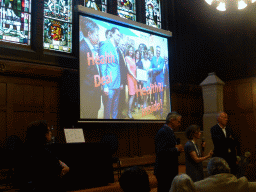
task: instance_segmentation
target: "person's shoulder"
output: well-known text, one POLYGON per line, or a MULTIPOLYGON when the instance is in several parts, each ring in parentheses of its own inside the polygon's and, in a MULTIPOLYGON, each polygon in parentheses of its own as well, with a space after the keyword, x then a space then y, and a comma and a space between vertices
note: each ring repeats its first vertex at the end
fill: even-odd
POLYGON ((104 40, 106 41, 101 41, 100 44, 100 49, 107 47, 111 45, 112 45, 110 41, 108 40, 104 40))
POLYGON ((81 49, 88 49, 89 47, 87 43, 83 38, 80 42, 81 49))
POLYGON ((213 126, 209 129, 214 130, 219 128, 219 125, 217 124, 213 126))
POLYGON ((184 146, 184 147, 189 146, 191 146, 193 143, 191 141, 187 141, 184 146))
POLYGON ((161 127, 158 131, 158 133, 160 133, 168 131, 169 127, 168 127, 164 125, 164 126, 161 127))

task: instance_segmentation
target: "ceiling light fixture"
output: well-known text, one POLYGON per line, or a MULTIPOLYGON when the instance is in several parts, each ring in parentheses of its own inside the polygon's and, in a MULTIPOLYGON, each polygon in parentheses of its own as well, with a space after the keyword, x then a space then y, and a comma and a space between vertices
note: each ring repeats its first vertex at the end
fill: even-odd
POLYGON ((256 3, 256 0, 205 0, 207 4, 217 7, 215 8, 220 11, 225 11, 231 7, 235 7, 239 10, 241 10, 247 7, 249 3, 256 3))

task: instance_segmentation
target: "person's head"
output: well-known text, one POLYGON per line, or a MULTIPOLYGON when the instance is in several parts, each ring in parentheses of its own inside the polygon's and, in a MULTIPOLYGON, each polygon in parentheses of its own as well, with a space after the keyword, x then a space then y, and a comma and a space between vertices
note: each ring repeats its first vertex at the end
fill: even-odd
POLYGON ((214 175, 224 173, 230 173, 230 168, 228 164, 223 158, 217 157, 213 157, 213 159, 212 157, 208 163, 207 168, 209 176, 210 175, 214 175))
POLYGON ((110 30, 111 32, 111 38, 112 38, 115 45, 116 46, 118 46, 121 36, 121 34, 118 28, 114 27, 110 30))
POLYGON ((201 134, 200 129, 201 128, 197 125, 193 125, 189 126, 186 130, 185 134, 186 134, 187 139, 191 140, 195 138, 195 139, 199 139, 201 134))
POLYGON ((126 45, 125 41, 121 38, 118 46, 124 55, 125 52, 126 46, 126 45))
POLYGON ((135 56, 136 62, 137 62, 141 60, 141 54, 139 50, 136 50, 135 52, 135 56))
POLYGON ((47 121, 43 120, 39 120, 37 121, 31 122, 28 126, 27 131, 26 142, 31 145, 42 145, 46 144, 46 143, 51 141, 52 133, 49 126, 48 125, 47 121))
POLYGON ((92 45, 97 45, 99 42, 99 28, 98 26, 95 22, 88 18, 83 18, 81 24, 80 28, 83 33, 84 37, 88 38, 90 41, 92 45))
POLYGON ((149 50, 145 50, 144 53, 144 59, 147 60, 149 58, 148 51, 149 50))
POLYGON ((196 189, 194 183, 190 177, 186 174, 183 174, 179 175, 175 176, 175 177, 172 182, 171 189, 170 188, 169 192, 196 192, 196 189))
POLYGON ((134 51, 134 47, 131 45, 129 45, 126 51, 126 54, 124 55, 129 56, 132 58, 134 58, 135 54, 134 51))
POLYGON ((217 121, 222 128, 225 127, 226 127, 228 121, 228 117, 227 113, 223 112, 219 112, 221 113, 218 113, 217 117, 217 121))
POLYGON ((176 130, 180 127, 181 123, 181 115, 179 113, 175 112, 172 112, 168 113, 168 114, 166 118, 166 124, 172 128, 172 129, 176 130))
MULTIPOLYGON (((151 49, 149 49, 148 52, 149 60, 151 60, 153 56, 153 53, 151 49)), ((151 48, 153 49, 152 46, 151 48)))
POLYGON ((168 56, 164 56, 165 63, 168 64, 168 56))
POLYGON ((138 48, 141 53, 143 53, 147 48, 147 46, 143 43, 141 43, 138 48))
POLYGON ((156 46, 156 56, 159 57, 160 57, 161 51, 161 47, 160 46, 156 46))
POLYGON ((122 174, 119 180, 120 187, 121 187, 124 192, 150 192, 150 188, 148 175, 144 168, 139 167, 135 166, 125 170, 122 174))
POLYGON ((105 35, 106 39, 110 39, 111 35, 111 31, 110 30, 106 30, 105 33, 105 35))

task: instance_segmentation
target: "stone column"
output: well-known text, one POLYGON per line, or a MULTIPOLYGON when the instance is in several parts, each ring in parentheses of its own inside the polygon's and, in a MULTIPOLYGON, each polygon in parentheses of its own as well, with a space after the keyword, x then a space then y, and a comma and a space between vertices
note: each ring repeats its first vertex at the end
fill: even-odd
POLYGON ((214 72, 213 73, 209 73, 208 76, 200 85, 202 88, 204 106, 203 125, 203 133, 206 143, 205 154, 207 154, 211 149, 213 150, 214 148, 210 132, 210 128, 217 123, 217 121, 216 117, 218 113, 224 110, 223 105, 223 87, 225 83, 220 79, 218 78, 214 72))

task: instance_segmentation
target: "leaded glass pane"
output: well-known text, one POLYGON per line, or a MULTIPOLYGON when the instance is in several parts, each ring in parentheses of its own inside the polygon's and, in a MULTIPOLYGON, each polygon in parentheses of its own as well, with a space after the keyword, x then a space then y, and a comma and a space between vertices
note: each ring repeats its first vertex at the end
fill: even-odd
POLYGON ((146 24, 153 27, 160 28, 161 28, 161 11, 160 0, 147 0, 145 1, 146 11, 146 24))
POLYGON ((72 0, 45 0, 44 3, 44 48, 46 49, 65 52, 72 52, 72 0))
POLYGON ((84 2, 84 6, 90 8, 100 11, 105 12, 107 12, 107 0, 85 0, 84 2))
POLYGON ((135 21, 136 21, 136 0, 117 0, 118 3, 117 8, 118 16, 135 21))
POLYGON ((8 42, 21 44, 26 45, 30 45, 30 36, 31 14, 31 0, 0 0, 0 6, 1 4, 0 11, 0 41, 4 41, 8 42))

